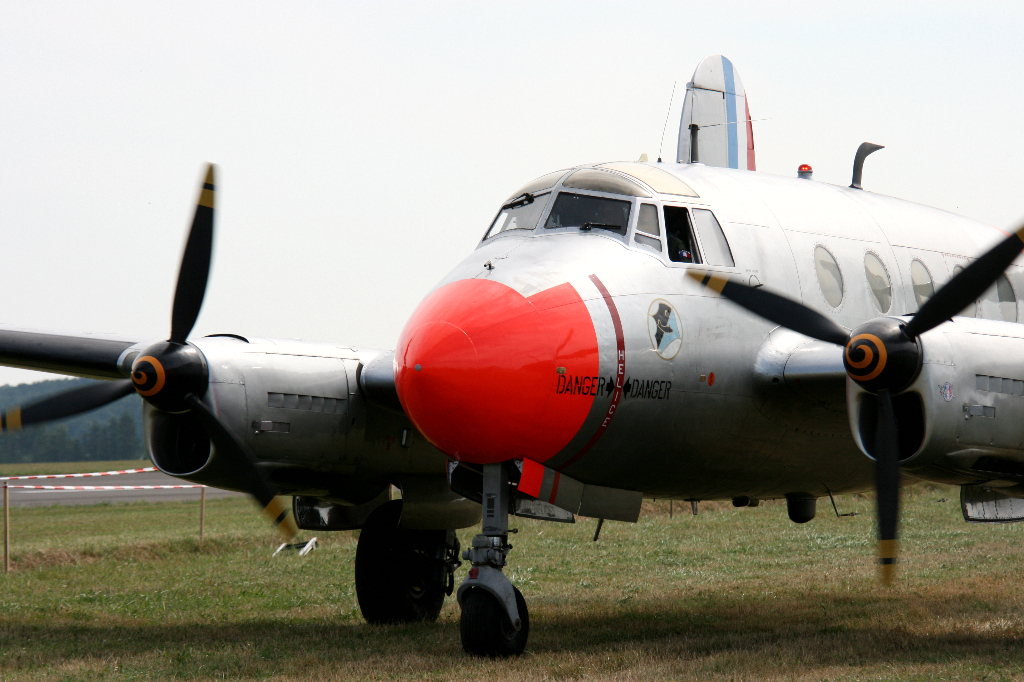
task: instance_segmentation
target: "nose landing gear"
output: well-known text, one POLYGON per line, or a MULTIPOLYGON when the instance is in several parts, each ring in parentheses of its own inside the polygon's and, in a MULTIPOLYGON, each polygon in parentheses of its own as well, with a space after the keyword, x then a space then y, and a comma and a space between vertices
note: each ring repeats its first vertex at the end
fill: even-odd
POLYGON ((483 482, 482 499, 483 511, 482 532, 473 538, 472 546, 461 555, 473 564, 466 578, 458 589, 457 596, 461 609, 460 632, 464 650, 471 655, 495 657, 506 657, 521 654, 525 649, 529 631, 529 617, 525 599, 502 572, 506 557, 512 547, 508 542, 509 489, 507 472, 504 464, 483 464, 483 482))

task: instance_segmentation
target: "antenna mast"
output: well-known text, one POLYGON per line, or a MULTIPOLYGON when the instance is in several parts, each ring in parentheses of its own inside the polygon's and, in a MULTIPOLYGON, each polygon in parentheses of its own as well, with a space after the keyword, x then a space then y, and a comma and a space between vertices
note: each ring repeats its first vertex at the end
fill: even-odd
POLYGON ((668 110, 666 113, 666 118, 663 127, 663 133, 659 147, 658 162, 662 163, 662 153, 664 138, 667 128, 667 123, 671 113, 672 105, 674 102, 674 92, 678 81, 674 81, 669 104, 668 110))

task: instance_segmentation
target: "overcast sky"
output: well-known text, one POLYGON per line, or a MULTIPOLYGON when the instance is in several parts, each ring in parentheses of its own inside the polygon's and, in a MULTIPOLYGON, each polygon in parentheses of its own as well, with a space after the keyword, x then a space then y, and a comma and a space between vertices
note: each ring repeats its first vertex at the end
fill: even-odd
MULTIPOLYGON (((702 57, 720 52, 734 61, 748 92, 755 130, 758 170, 792 176, 800 163, 812 163, 817 180, 849 185, 853 154, 862 140, 886 145, 865 166, 865 188, 962 213, 1004 228, 1024 218, 1024 86, 1024 9, 1021 3, 799 3, 417 2, 407 3, 45 2, 0 2, 0 291, 0 322, 38 328, 108 332, 140 339, 166 338, 178 263, 204 162, 219 163, 217 237, 210 286, 194 335, 224 332, 393 348, 403 324, 425 292, 473 248, 503 199, 519 186, 545 172, 580 163, 658 156, 673 82, 678 85, 661 154, 673 159, 682 89, 702 57)), ((47 375, 0 368, 0 383, 37 380, 47 375)))

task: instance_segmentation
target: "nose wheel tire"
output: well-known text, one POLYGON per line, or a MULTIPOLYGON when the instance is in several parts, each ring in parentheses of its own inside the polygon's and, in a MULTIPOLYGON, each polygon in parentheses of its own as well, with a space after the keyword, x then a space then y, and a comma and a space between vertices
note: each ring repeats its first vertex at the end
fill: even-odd
POLYGON ((525 649, 529 632, 529 617, 525 600, 518 589, 513 587, 522 627, 516 631, 505 610, 496 598, 484 589, 477 588, 469 591, 463 598, 460 625, 461 639, 465 652, 471 655, 501 658, 521 655, 525 649))
POLYGON ((364 618, 372 624, 430 621, 436 620, 450 588, 445 561, 446 531, 410 530, 398 528, 402 507, 402 500, 393 500, 382 505, 371 514, 360 533, 355 560, 355 580, 358 603, 364 618))

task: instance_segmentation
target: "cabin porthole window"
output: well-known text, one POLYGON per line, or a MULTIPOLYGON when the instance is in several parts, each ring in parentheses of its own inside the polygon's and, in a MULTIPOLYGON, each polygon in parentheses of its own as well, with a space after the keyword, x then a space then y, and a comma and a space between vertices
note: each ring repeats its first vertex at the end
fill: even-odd
POLYGON ((866 279, 872 295, 872 300, 879 311, 884 314, 888 312, 891 306, 892 296, 891 282, 884 264, 876 254, 869 252, 865 256, 864 262, 866 279))
POLYGON ((841 305, 844 293, 843 278, 836 260, 828 250, 821 246, 817 246, 814 251, 815 267, 820 288, 827 303, 833 308, 837 308, 841 305))
MULTIPOLYGON (((982 294, 978 300, 969 304, 959 315, 967 317, 975 317, 1012 322, 1018 322, 1017 302, 1014 290, 1005 274, 999 276, 995 284, 982 294)), ((963 271, 963 267, 958 265, 953 268, 953 278, 963 271)))
POLYGON ((934 286, 932 278, 927 268, 920 260, 915 259, 911 262, 910 269, 911 278, 914 296, 918 309, 928 300, 934 295, 934 286))
POLYGON ((993 312, 989 319, 999 319, 1010 322, 1017 322, 1017 303, 1014 290, 1005 274, 999 276, 994 287, 995 291, 991 289, 984 294, 981 301, 983 309, 988 305, 995 307, 998 311, 998 315, 993 312))

